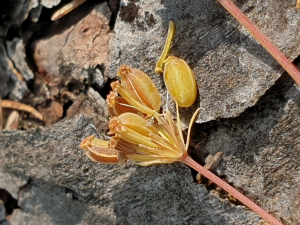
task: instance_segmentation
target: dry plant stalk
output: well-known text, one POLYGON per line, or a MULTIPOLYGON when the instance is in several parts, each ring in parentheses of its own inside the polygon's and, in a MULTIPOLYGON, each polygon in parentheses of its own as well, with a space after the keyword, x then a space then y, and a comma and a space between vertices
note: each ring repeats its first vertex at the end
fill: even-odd
POLYGON ((185 61, 175 57, 167 57, 168 53, 174 33, 174 24, 170 21, 168 36, 163 53, 157 64, 156 72, 164 72, 166 86, 177 106, 177 125, 174 121, 170 112, 158 113, 161 106, 161 99, 159 93, 152 80, 144 72, 125 66, 121 67, 117 75, 121 77, 121 82, 117 81, 111 83, 112 91, 107 98, 107 103, 111 118, 109 122, 109 134, 113 135, 108 142, 92 136, 86 138, 82 142, 80 146, 91 160, 102 163, 124 163, 128 160, 134 161, 137 165, 148 166, 154 164, 182 162, 197 171, 241 202, 259 215, 265 220, 275 225, 282 224, 255 203, 224 181, 193 160, 188 154, 189 141, 191 133, 191 128, 198 113, 199 109, 195 112, 190 121, 186 143, 183 141, 178 106, 184 106, 193 104, 197 90, 196 86, 193 90, 195 79, 193 73, 185 61), (178 66, 169 68, 168 63, 173 62, 178 66), (173 76, 169 76, 168 73, 173 73, 173 76), (189 93, 192 89, 193 93, 189 93), (189 82, 182 82, 186 80, 189 82))
POLYGON ((69 3, 65 5, 54 13, 51 18, 52 22, 53 21, 57 20, 69 13, 76 8, 85 2, 87 0, 74 0, 69 3))
MULTIPOLYGON (((299 86, 300 84, 300 73, 299 71, 284 55, 263 33, 239 10, 230 0, 217 0, 227 11, 241 23, 258 42, 270 53, 273 57, 286 71, 294 80, 299 86)), ((300 1, 300 0, 297 0, 297 6, 300 6, 298 5, 300 1)))
POLYGON ((39 119, 39 120, 44 121, 43 115, 37 111, 37 110, 32 107, 28 105, 23 104, 21 103, 8 100, 2 100, 2 108, 8 108, 18 110, 25 111, 32 114, 39 119))
POLYGON ((297 0, 296 4, 296 8, 299 9, 300 9, 300 0, 297 0))
POLYGON ((18 112, 14 110, 15 111, 12 111, 8 117, 7 121, 6 122, 4 130, 16 130, 18 127, 19 120, 20 116, 18 112))

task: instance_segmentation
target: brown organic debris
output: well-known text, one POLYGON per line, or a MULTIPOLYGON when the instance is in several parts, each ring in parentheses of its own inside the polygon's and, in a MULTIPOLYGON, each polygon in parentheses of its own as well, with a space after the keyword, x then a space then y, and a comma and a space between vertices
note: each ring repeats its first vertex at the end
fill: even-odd
POLYGON ((74 17, 69 17, 64 23, 64 27, 59 26, 59 23, 54 23, 47 37, 45 37, 34 42, 32 47, 34 52, 33 57, 37 66, 38 73, 49 86, 67 85, 71 83, 76 83, 79 87, 80 90, 84 89, 89 79, 89 68, 93 68, 97 65, 101 65, 106 60, 109 50, 110 26, 109 25, 111 14, 106 2, 105 2, 98 5, 87 15, 82 18, 83 14, 87 9, 83 10, 82 14, 75 14, 74 17), (57 30, 62 30, 64 31, 57 34, 57 30))
POLYGON ((32 114, 39 119, 39 120, 44 121, 44 118, 42 114, 37 111, 37 110, 32 107, 28 105, 23 104, 21 103, 8 100, 2 100, 2 108, 8 108, 23 111, 27 112, 32 114))
POLYGON ((76 8, 85 2, 87 0, 74 0, 69 3, 65 5, 54 13, 51 18, 52 22, 53 21, 57 20, 69 13, 76 8))
POLYGON ((61 104, 57 102, 53 101, 54 102, 51 102, 49 106, 45 107, 43 107, 39 106, 38 109, 41 114, 44 115, 44 118, 46 126, 49 126, 55 123, 60 120, 63 116, 63 108, 61 104))
MULTIPOLYGON (((222 159, 223 152, 219 152, 214 155, 215 156, 210 155, 206 158, 204 168, 210 171, 214 170, 218 165, 222 159)), ((201 174, 202 173, 198 173, 196 177, 196 181, 197 180, 199 184, 202 183, 203 177, 201 174)))

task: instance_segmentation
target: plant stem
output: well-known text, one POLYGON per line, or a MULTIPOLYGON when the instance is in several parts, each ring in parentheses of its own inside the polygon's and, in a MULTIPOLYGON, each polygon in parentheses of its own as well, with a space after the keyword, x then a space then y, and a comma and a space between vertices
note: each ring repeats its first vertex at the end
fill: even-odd
POLYGON ((269 214, 263 209, 237 190, 221 179, 214 174, 203 167, 196 162, 191 158, 187 156, 181 161, 190 167, 194 169, 210 180, 217 185, 226 191, 237 199, 250 209, 256 213, 260 216, 266 221, 274 225, 284 225, 276 219, 271 215, 269 214))
POLYGON ((256 27, 230 0, 217 0, 224 8, 242 24, 259 43, 271 54, 274 58, 286 71, 295 81, 299 86, 300 84, 300 73, 296 67, 291 63, 275 45, 256 27))

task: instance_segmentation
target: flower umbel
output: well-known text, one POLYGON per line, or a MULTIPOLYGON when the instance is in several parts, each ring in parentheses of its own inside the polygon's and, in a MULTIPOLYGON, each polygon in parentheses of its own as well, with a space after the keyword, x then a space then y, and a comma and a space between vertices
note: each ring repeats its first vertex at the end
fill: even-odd
POLYGON ((108 125, 110 130, 109 134, 113 135, 108 142, 91 136, 83 140, 80 147, 84 150, 89 158, 94 161, 104 163, 112 163, 125 162, 129 159, 140 165, 147 166, 154 164, 169 163, 180 161, 193 168, 197 171, 222 188, 234 197, 259 215, 267 221, 273 224, 282 224, 252 201, 218 177, 200 165, 188 156, 188 151, 191 128, 194 121, 200 109, 195 112, 190 122, 186 144, 183 140, 178 107, 186 107, 190 106, 194 103, 197 91, 196 82, 192 71, 185 61, 176 57, 170 56, 166 59, 174 34, 174 25, 171 21, 165 48, 156 66, 155 72, 164 72, 164 78, 167 88, 176 104, 177 112, 177 125, 174 121, 170 112, 160 113, 161 103, 161 99, 159 93, 152 80, 142 71, 122 65, 117 75, 121 78, 121 82, 117 81, 111 83, 112 91, 107 97, 107 104, 111 118, 108 125))

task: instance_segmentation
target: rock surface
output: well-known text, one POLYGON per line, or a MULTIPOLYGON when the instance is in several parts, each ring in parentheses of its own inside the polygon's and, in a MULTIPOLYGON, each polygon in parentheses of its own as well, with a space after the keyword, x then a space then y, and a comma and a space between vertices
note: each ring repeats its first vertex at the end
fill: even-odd
POLYGON ((107 122, 108 118, 108 111, 107 109, 105 100, 100 96, 100 94, 93 89, 89 88, 86 95, 82 93, 74 100, 74 102, 67 111, 67 113, 66 117, 68 118, 72 118, 77 115, 80 114, 87 116, 92 117, 95 126, 99 132, 105 132, 108 128, 107 122))
POLYGON ((22 74, 15 68, 13 63, 7 55, 5 45, 2 43, 0 43, 0 63, 1 67, 0 80, 0 96, 8 96, 10 99, 15 100, 21 100, 27 91, 27 86, 23 79, 22 74))
MULTIPOLYGON (((25 175, 32 180, 27 186, 19 190, 19 205, 24 210, 15 210, 12 219, 12 224, 40 224, 41 221, 48 224, 97 224, 100 220, 102 224, 185 224, 259 224, 259 218, 244 207, 232 205, 228 200, 221 200, 217 197, 209 194, 205 187, 194 182, 189 168, 179 163, 168 165, 160 165, 148 167, 140 167, 133 165, 107 165, 91 162, 78 147, 80 142, 85 136, 97 133, 91 120, 82 116, 77 116, 73 119, 65 120, 49 128, 41 128, 25 132, 5 132, 0 137, 1 157, 2 161, 0 168, 1 173, 9 172, 10 176, 17 180, 25 175)), ((12 190, 20 188, 20 182, 13 185, 12 190)), ((0 188, 8 187, 6 183, 0 181, 0 188)))
MULTIPOLYGON (((183 118, 189 118, 197 107, 201 108, 197 122, 205 122, 220 118, 236 117, 247 108, 254 105, 258 100, 274 83, 280 76, 283 71, 277 63, 225 9, 215 0, 208 0, 177 1, 167 0, 163 1, 155 0, 149 0, 122 1, 120 11, 110 43, 111 55, 106 67, 108 77, 115 77, 120 64, 127 64, 132 67, 140 69, 149 74, 162 87, 162 75, 154 75, 155 65, 162 51, 165 42, 169 21, 174 20, 176 27, 176 33, 171 54, 186 60, 194 71, 197 81, 200 99, 196 100, 195 106, 189 110, 182 110, 183 118)), ((295 59, 300 53, 299 33, 300 29, 299 19, 300 15, 294 6, 296 2, 290 1, 271 0, 273 1, 234 1, 246 14, 271 40, 291 60, 295 59)))
POLYGON ((90 77, 89 71, 98 65, 101 65, 107 57, 109 46, 108 47, 110 27, 109 24, 111 13, 106 1, 91 9, 85 7, 84 13, 69 16, 67 22, 63 24, 59 23, 54 23, 48 36, 36 41, 32 46, 34 53, 34 59, 36 63, 38 72, 49 86, 58 86, 62 81, 65 86, 74 83, 80 86, 82 90, 89 81, 90 77), (87 11, 92 11, 86 15, 87 11))
POLYGON ((33 79, 34 77, 34 75, 32 71, 29 67, 26 61, 26 57, 27 59, 25 52, 24 44, 22 40, 18 38, 14 38, 12 41, 8 41, 7 44, 7 48, 8 56, 12 61, 14 64, 16 68, 16 70, 21 71, 23 77, 25 81, 29 81, 33 79))
POLYGON ((214 124, 215 128, 210 130, 209 141, 203 146, 203 150, 213 154, 219 151, 223 151, 224 153, 222 164, 218 170, 219 174, 227 177, 228 181, 241 190, 265 209, 280 218, 284 224, 300 224, 300 218, 299 204, 300 182, 299 176, 300 170, 300 132, 299 126, 300 120, 300 92, 293 86, 290 78, 287 79, 285 74, 284 79, 279 80, 275 86, 270 89, 257 106, 247 110, 240 116, 235 119, 222 120, 214 124))
MULTIPOLYGON (((19 131, 3 133, 0 137, 0 154, 2 161, 0 168, 0 187, 11 190, 14 198, 19 191, 19 204, 24 210, 15 210, 11 220, 12 224, 36 224, 42 221, 49 224, 97 224, 100 220, 102 224, 216 224, 263 224, 258 217, 244 207, 231 204, 227 198, 220 198, 217 190, 209 193, 205 186, 194 183, 190 169, 179 163, 168 165, 156 165, 148 167, 140 167, 128 164, 122 166, 98 164, 90 161, 78 147, 81 140, 86 136, 98 133, 91 119, 81 116, 62 121, 49 128, 40 128, 25 132, 19 131), (24 185, 30 177, 31 181, 24 185), (53 207, 54 201, 57 208, 53 207)), ((298 224, 300 219, 299 204, 300 183, 299 176, 299 154, 300 92, 293 86, 293 82, 286 74, 263 97, 256 106, 247 110, 237 118, 196 125, 193 139, 195 143, 199 138, 199 131, 208 133, 210 138, 201 149, 213 154, 219 151, 224 151, 223 161, 216 172, 238 188, 285 224, 298 224)))
MULTIPOLYGON (((0 188, 9 191, 23 209, 15 209, 10 219, 11 224, 188 224, 262 224, 260 218, 251 211, 226 197, 212 186, 195 184, 190 169, 180 163, 140 167, 131 164, 123 165, 104 165, 91 162, 78 147, 83 138, 91 134, 103 135, 107 127, 107 112, 102 94, 107 77, 114 78, 117 70, 121 64, 127 64, 147 72, 159 86, 162 94, 166 94, 161 75, 154 75, 154 67, 164 45, 169 20, 174 20, 177 30, 171 54, 183 58, 190 64, 196 75, 200 97, 192 109, 181 109, 182 120, 186 123, 196 107, 200 107, 199 124, 194 127, 193 142, 202 142, 201 151, 192 149, 191 154, 196 156, 224 152, 223 160, 216 170, 219 175, 239 189, 285 224, 300 224, 299 136, 300 94, 286 74, 276 82, 283 71, 263 48, 214 0, 170 1, 123 0, 113 32, 110 31, 110 11, 106 3, 98 5, 82 5, 78 14, 69 14, 63 20, 55 22, 48 36, 35 42, 35 56, 39 74, 43 76, 45 94, 37 104, 41 104, 44 100, 59 101, 58 96, 67 93, 73 103, 64 113, 54 110, 56 115, 69 117, 51 127, 22 131, 11 131, 0 134, 0 188), (64 89, 55 86, 62 82, 64 89)), ((268 0, 264 1, 234 1, 269 38, 293 61, 299 54, 299 13, 295 10, 293 1, 268 0)), ((19 101, 27 90, 25 81, 31 80, 32 74, 21 75, 16 72, 27 72, 21 39, 14 39, 5 45, 0 42, 0 94, 19 101)), ((5 15, 14 15, 17 26, 27 17, 34 1, 13 1, 19 6, 12 10, 6 10, 5 15)), ((43 0, 32 15, 32 20, 37 20, 43 5, 50 8, 60 1, 43 0)), ((0 36, 6 34, 8 27, 14 25, 3 20, 0 24, 0 36)))

